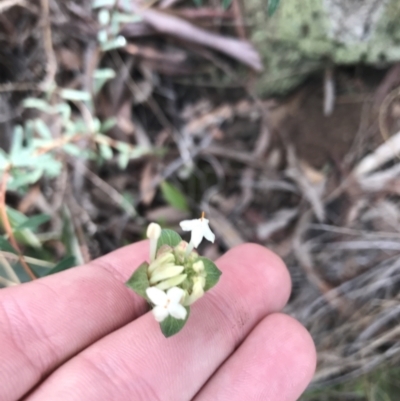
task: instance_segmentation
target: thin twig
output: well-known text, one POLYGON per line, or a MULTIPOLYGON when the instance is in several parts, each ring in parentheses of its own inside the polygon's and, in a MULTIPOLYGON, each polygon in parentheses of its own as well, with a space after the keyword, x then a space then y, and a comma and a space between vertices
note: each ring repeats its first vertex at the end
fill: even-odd
POLYGON ((37 277, 26 262, 17 242, 14 237, 11 225, 9 221, 6 209, 6 195, 7 183, 9 176, 9 169, 4 170, 3 178, 1 183, 0 192, 0 213, 1 219, 3 223, 5 232, 8 236, 10 242, 13 247, 18 253, 19 261, 28 275, 32 279, 30 280, 35 280, 37 277))
POLYGON ((50 14, 49 0, 41 0, 42 13, 43 33, 43 41, 47 59, 47 63, 46 68, 47 72, 46 76, 40 85, 44 90, 49 89, 54 82, 57 69, 57 63, 53 47, 50 14))

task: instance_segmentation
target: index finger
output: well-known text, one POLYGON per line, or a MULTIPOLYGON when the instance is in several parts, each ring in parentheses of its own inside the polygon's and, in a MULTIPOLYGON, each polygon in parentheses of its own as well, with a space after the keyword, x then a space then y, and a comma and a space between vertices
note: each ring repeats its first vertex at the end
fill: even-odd
POLYGON ((128 289, 124 283, 136 267, 148 258, 148 247, 147 240, 121 249, 94 261, 89 264, 19 286, 0 290, 0 320, 2 327, 0 334, 0 345, 1 399, 5 401, 17 400, 60 364, 100 338, 124 325, 144 313, 147 308, 145 301, 128 289))

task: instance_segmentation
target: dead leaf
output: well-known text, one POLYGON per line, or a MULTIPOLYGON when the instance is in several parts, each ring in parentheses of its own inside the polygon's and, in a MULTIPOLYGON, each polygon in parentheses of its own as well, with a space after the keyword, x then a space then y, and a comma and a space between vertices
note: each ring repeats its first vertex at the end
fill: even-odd
POLYGON ((146 205, 149 205, 153 200, 157 190, 157 188, 154 184, 156 174, 154 172, 153 168, 153 164, 150 160, 143 169, 140 184, 141 201, 146 205))

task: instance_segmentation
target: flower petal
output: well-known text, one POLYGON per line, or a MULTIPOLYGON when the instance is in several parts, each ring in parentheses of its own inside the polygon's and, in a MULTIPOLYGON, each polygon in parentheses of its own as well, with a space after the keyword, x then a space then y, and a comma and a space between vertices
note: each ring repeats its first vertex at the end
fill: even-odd
POLYGON ((180 222, 180 227, 181 225, 182 230, 187 231, 192 231, 196 224, 197 220, 197 219, 193 220, 185 220, 180 222))
POLYGON ((183 320, 185 319, 187 314, 187 310, 180 304, 170 304, 168 307, 168 313, 174 318, 183 320))
POLYGON ((208 224, 208 219, 206 223, 205 222, 206 219, 204 219, 203 223, 203 227, 202 232, 204 237, 209 241, 213 243, 214 243, 215 239, 215 235, 214 234, 211 230, 208 224))
POLYGON ((168 290, 166 295, 172 304, 178 304, 181 300, 183 298, 184 292, 181 288, 175 287, 173 287, 168 290))
POLYGON ((166 305, 168 298, 167 294, 163 291, 155 287, 150 287, 146 289, 146 293, 149 299, 150 299, 152 303, 158 306, 162 306, 166 305))
POLYGON ((162 306, 157 306, 152 309, 152 312, 157 322, 161 322, 167 317, 169 313, 167 309, 168 308, 166 308, 162 306))
POLYGON ((203 238, 203 232, 202 228, 198 227, 194 228, 191 233, 191 238, 190 242, 192 243, 195 248, 197 248, 201 242, 203 238))

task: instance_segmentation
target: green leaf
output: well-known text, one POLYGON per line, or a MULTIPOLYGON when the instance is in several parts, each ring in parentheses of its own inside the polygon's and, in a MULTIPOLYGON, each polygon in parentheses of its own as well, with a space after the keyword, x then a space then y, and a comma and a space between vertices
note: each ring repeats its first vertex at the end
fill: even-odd
POLYGON ((147 273, 147 270, 149 265, 147 262, 143 262, 134 272, 127 282, 125 283, 127 287, 131 289, 139 295, 148 300, 146 290, 150 285, 147 273))
POLYGON ((184 211, 188 211, 188 207, 185 195, 177 188, 171 184, 164 180, 161 184, 161 191, 164 198, 166 202, 176 209, 184 211))
POLYGON ((183 328, 187 321, 189 317, 190 313, 190 309, 189 307, 185 307, 186 311, 187 309, 187 314, 185 319, 176 319, 169 315, 165 320, 160 323, 160 327, 162 332, 166 338, 170 337, 176 334, 183 328))
POLYGON ((268 9, 268 15, 271 16, 275 13, 278 7, 279 3, 280 0, 268 0, 268 6, 267 11, 268 9))
MULTIPOLYGON (((28 228, 25 228, 17 231, 14 231, 14 235, 17 242, 22 244, 27 245, 33 248, 41 248, 41 243, 37 236, 28 228)), ((7 207, 7 212, 8 218, 12 227, 17 227, 29 220, 27 216, 20 212, 10 207, 7 207)))
POLYGON ((3 251, 10 252, 15 254, 19 254, 18 253, 14 248, 9 242, 7 239, 2 236, 0 236, 0 250, 3 251))
POLYGON ((50 220, 50 216, 45 214, 39 214, 29 218, 24 222, 15 228, 15 231, 18 231, 22 229, 29 229, 34 230, 38 228, 41 225, 49 221, 50 220))
POLYGON ((178 245, 182 240, 182 239, 175 231, 168 229, 162 229, 161 234, 158 240, 157 245, 157 251, 163 245, 168 245, 172 247, 174 247, 178 245))
POLYGON ((45 276, 46 276, 60 272, 76 266, 76 261, 74 256, 67 256, 58 263, 58 264, 45 274, 45 276))
POLYGON ((228 9, 229 5, 230 6, 232 2, 232 0, 223 0, 222 2, 222 6, 224 9, 228 9))
POLYGON ((199 261, 200 259, 204 264, 204 266, 206 274, 206 281, 204 291, 207 291, 217 284, 222 273, 212 261, 204 257, 199 257, 199 261))

